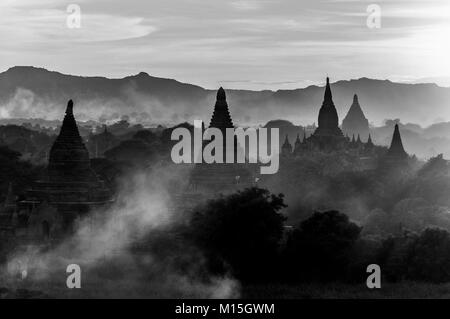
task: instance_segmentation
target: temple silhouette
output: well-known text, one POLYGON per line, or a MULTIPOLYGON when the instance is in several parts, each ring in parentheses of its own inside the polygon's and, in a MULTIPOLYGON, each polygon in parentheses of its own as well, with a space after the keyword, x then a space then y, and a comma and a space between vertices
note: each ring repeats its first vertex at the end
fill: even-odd
POLYGON ((344 118, 342 122, 342 130, 344 134, 350 136, 354 135, 358 135, 364 140, 368 139, 370 134, 369 129, 369 122, 365 116, 363 112, 359 102, 358 96, 356 93, 353 98, 353 102, 347 114, 344 118))
POLYGON ((210 123, 209 128, 216 128, 222 131, 223 138, 223 163, 200 163, 196 164, 192 171, 190 178, 190 187, 192 191, 205 193, 209 194, 226 193, 250 186, 254 179, 251 166, 247 163, 226 163, 226 153, 231 152, 236 160, 238 147, 236 137, 234 140, 234 146, 232 150, 227 149, 225 136, 227 128, 234 128, 228 105, 226 98, 226 94, 224 89, 220 87, 217 93, 216 99, 210 123))
POLYGON ((353 97, 353 102, 347 114, 342 123, 342 130, 339 126, 339 117, 333 100, 330 82, 327 76, 323 101, 318 113, 318 126, 309 137, 304 128, 302 138, 298 132, 293 146, 290 142, 288 135, 285 136, 280 148, 280 152, 285 163, 287 161, 294 160, 299 157, 312 155, 318 152, 342 154, 350 155, 359 160, 359 169, 368 170, 374 169, 379 165, 386 165, 399 164, 404 165, 409 156, 403 147, 399 130, 398 125, 395 126, 391 145, 387 152, 374 144, 369 129, 369 123, 360 106, 358 97, 355 93, 353 97))
MULTIPOLYGON (((45 176, 34 182, 21 198, 15 198, 10 184, 6 200, 0 210, 0 221, 1 233, 6 233, 20 239, 57 239, 70 232, 75 221, 96 209, 103 207, 113 201, 111 191, 92 169, 89 153, 80 135, 73 111, 74 102, 69 100, 60 131, 50 150, 45 176)), ((375 145, 369 132, 366 142, 361 137, 368 132, 368 122, 363 113, 356 94, 353 98, 353 103, 342 125, 351 135, 345 135, 339 126, 339 117, 333 100, 330 82, 327 77, 323 101, 319 110, 317 127, 308 137, 306 130, 297 134, 294 145, 290 143, 288 135, 281 137, 283 141, 280 147, 281 160, 280 167, 286 165, 287 169, 292 168, 297 158, 316 154, 320 152, 341 154, 355 158, 360 162, 354 165, 359 169, 375 169, 375 163, 384 163, 388 165, 405 166, 409 157, 403 146, 399 126, 395 125, 391 143, 388 149, 375 145)), ((235 137, 233 149, 228 151, 224 138, 223 163, 198 163, 193 165, 188 178, 188 187, 179 194, 175 194, 175 207, 186 209, 192 208, 204 200, 220 194, 226 194, 257 184, 260 178, 257 164, 241 163, 226 163, 225 157, 230 151, 236 156, 239 146, 235 137)), ((217 92, 209 127, 219 129, 225 137, 227 129, 234 127, 225 91, 221 86, 217 92)), ((90 151, 97 157, 103 155, 104 151, 118 142, 105 128, 102 133, 90 136, 90 151)))
POLYGON ((43 178, 35 182, 26 193, 24 198, 18 200, 16 208, 11 212, 11 216, 8 218, 10 227, 17 237, 25 239, 52 239, 59 238, 70 232, 75 221, 95 209, 112 202, 112 197, 110 191, 91 168, 89 154, 81 138, 73 112, 73 101, 69 100, 64 119, 58 136, 52 146, 50 151, 46 173, 43 178))

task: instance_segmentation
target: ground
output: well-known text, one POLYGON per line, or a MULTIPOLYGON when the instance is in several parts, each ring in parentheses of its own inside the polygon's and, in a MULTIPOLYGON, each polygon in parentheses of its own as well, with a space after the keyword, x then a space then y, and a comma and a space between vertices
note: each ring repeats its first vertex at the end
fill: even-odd
POLYGON ((263 298, 286 299, 346 299, 397 298, 414 299, 431 298, 435 299, 440 298, 446 299, 450 298, 450 283, 441 284, 437 284, 413 282, 402 282, 398 283, 392 283, 382 284, 381 289, 370 289, 366 287, 365 283, 352 285, 336 283, 330 284, 312 284, 290 285, 285 284, 263 285, 258 285, 248 286, 243 288, 241 297, 246 298, 265 299, 263 298))
MULTIPOLYGON (((424 299, 428 298, 437 299, 446 299, 450 298, 450 283, 442 284, 434 284, 413 282, 386 283, 379 289, 369 289, 363 284, 357 285, 341 284, 337 283, 331 284, 312 284, 290 285, 283 284, 261 285, 254 285, 242 287, 240 297, 250 299, 356 299, 424 299)), ((16 288, 8 287, 0 287, 0 299, 5 298, 85 298, 93 297, 96 298, 106 298, 111 297, 109 292, 103 294, 101 291, 91 291, 83 296, 82 289, 77 291, 70 291, 62 287, 52 290, 56 295, 42 292, 38 287, 16 288)), ((170 298, 169 295, 150 294, 146 297, 155 298, 170 298)), ((150 291, 143 291, 144 295, 150 291)), ((124 297, 122 296, 115 296, 113 293, 113 297, 124 297)), ((116 286, 112 282, 111 287, 116 286)), ((131 294, 134 298, 138 296, 131 294)))

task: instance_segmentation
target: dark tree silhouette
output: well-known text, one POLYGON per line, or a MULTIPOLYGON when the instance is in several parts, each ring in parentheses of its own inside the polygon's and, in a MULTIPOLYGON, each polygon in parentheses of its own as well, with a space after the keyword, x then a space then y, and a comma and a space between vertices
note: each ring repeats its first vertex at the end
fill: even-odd
POLYGON ((257 280, 270 273, 277 258, 279 243, 282 237, 284 217, 279 211, 285 206, 282 194, 278 195, 270 194, 268 190, 252 187, 225 197, 210 201, 202 211, 195 214, 191 222, 192 235, 196 243, 203 248, 210 262, 211 269, 216 272, 231 271, 234 276, 244 280, 257 280))
POLYGON ((342 279, 346 276, 346 270, 349 263, 352 246, 358 238, 362 228, 351 222, 347 216, 337 211, 328 211, 322 213, 318 212, 314 213, 311 217, 300 223, 299 227, 295 229, 288 241, 286 252, 287 256, 286 261, 292 275, 296 278, 302 280, 321 280, 325 281, 329 280, 342 279))

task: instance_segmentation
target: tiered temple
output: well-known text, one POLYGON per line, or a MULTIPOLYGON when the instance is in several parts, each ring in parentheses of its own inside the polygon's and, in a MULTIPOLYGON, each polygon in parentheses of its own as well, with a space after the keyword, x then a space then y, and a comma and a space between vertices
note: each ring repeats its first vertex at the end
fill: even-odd
POLYGON ((236 138, 233 150, 227 150, 225 143, 226 128, 234 128, 227 103, 225 90, 221 87, 218 91, 215 105, 209 128, 217 128, 222 131, 224 139, 224 147, 223 151, 224 157, 224 163, 200 163, 195 165, 191 175, 191 188, 196 192, 213 193, 224 193, 248 186, 252 183, 252 174, 248 168, 249 164, 235 163, 225 163, 225 157, 227 152, 232 152, 236 157, 237 144, 236 138))
POLYGON ((395 125, 395 126, 393 135, 390 147, 386 155, 388 159, 395 160, 400 160, 405 159, 409 156, 408 155, 404 149, 400 133, 398 124, 395 125))
POLYGON ((359 103, 358 96, 355 94, 353 98, 353 102, 347 114, 343 120, 342 125, 342 129, 344 133, 350 136, 354 134, 360 136, 363 140, 367 140, 369 135, 369 123, 363 112, 359 103))
POLYGON ((216 97, 216 101, 213 112, 209 127, 214 128, 219 128, 224 134, 226 129, 227 128, 234 128, 234 126, 230 114, 227 101, 226 100, 226 94, 224 88, 220 87, 217 93, 216 97))
POLYGON ((46 177, 34 183, 31 189, 27 191, 25 199, 19 201, 19 208, 20 226, 24 228, 31 227, 36 223, 42 223, 42 228, 44 235, 61 234, 71 226, 74 220, 93 209, 111 202, 111 194, 109 190, 91 168, 89 154, 80 136, 73 112, 73 103, 71 99, 68 103, 64 119, 59 134, 51 148, 46 177))
POLYGON ((312 149, 323 150, 327 151, 331 150, 342 149, 345 145, 347 141, 339 127, 339 121, 337 112, 332 98, 332 94, 328 77, 327 77, 323 103, 319 112, 318 123, 318 127, 312 135, 308 139, 312 149))

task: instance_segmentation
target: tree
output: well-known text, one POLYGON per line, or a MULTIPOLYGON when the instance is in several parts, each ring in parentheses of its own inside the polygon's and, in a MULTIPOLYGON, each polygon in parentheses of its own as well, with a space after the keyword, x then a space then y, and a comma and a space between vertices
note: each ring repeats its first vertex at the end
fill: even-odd
POLYGON ((306 281, 313 280, 327 281, 330 280, 343 279, 346 275, 346 271, 350 261, 351 249, 358 238, 362 228, 349 220, 348 216, 337 211, 327 211, 325 212, 316 212, 309 218, 303 221, 294 231, 288 242, 286 251, 287 255, 286 261, 292 274, 298 279, 306 281))
POLYGON ((285 217, 279 212, 285 206, 282 194, 274 195, 263 189, 252 187, 228 196, 224 196, 209 202, 203 210, 195 214, 190 225, 190 233, 197 245, 204 249, 209 260, 211 269, 216 272, 225 272, 228 266, 233 275, 243 280, 254 280, 269 275, 277 258, 279 243, 282 237, 285 217))

